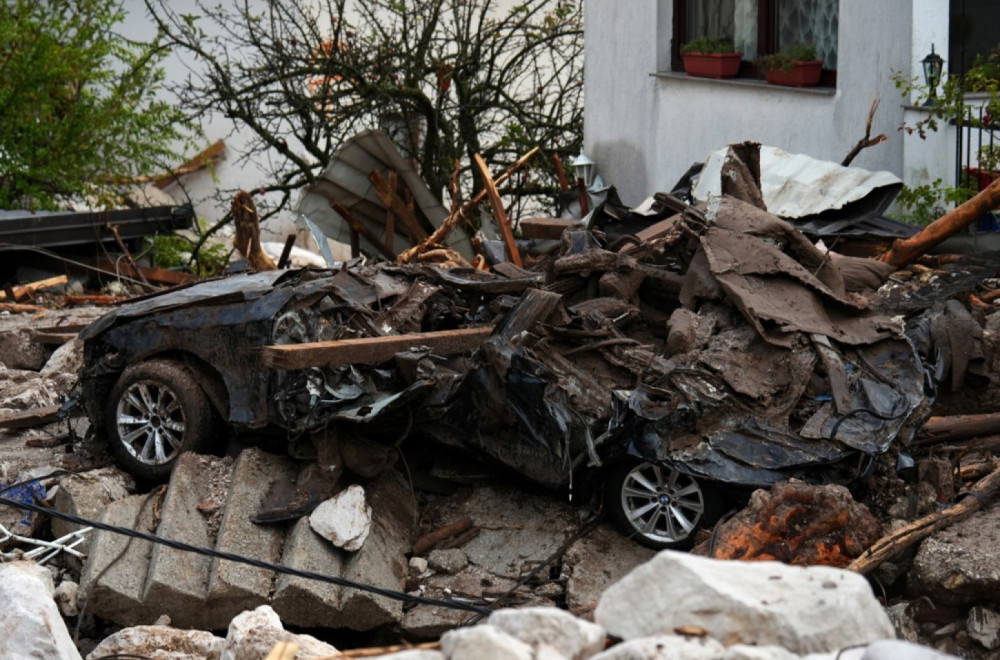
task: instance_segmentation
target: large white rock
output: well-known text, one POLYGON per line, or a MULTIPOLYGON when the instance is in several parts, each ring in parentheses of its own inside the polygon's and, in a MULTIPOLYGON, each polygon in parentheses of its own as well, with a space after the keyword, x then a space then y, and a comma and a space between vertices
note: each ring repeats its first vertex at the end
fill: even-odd
POLYGON ((0 658, 44 658, 48 660, 80 660, 80 655, 72 640, 53 598, 54 586, 51 573, 45 568, 29 560, 0 564, 0 658))
POLYGON ((348 551, 355 551, 361 548, 370 533, 372 520, 371 507, 367 504, 364 489, 355 483, 319 505, 309 516, 310 528, 336 546, 348 551))
POLYGON ((486 658, 493 660, 536 660, 536 656, 531 646, 489 624, 482 624, 472 627, 455 629, 444 634, 440 639, 441 648, 446 660, 476 660, 486 658))
POLYGON ((818 566, 802 568, 774 562, 744 562, 715 560, 673 551, 664 551, 606 590, 595 611, 595 620, 611 634, 627 640, 670 633, 680 626, 692 626, 705 629, 711 637, 725 644, 776 645, 798 654, 833 651, 895 636, 892 624, 863 576, 844 570, 818 566))
POLYGON ((640 638, 623 642, 593 657, 593 660, 633 660, 641 658, 643 660, 721 660, 725 651, 723 645, 715 640, 707 637, 695 638, 668 634, 640 638))
POLYGON ((144 625, 125 628, 106 638, 88 654, 87 660, 95 660, 111 656, 149 657, 158 660, 219 660, 225 640, 206 631, 196 630, 182 630, 162 625, 144 625))
POLYGON ((487 623, 514 637, 536 649, 546 646, 553 648, 563 656, 572 660, 585 660, 603 649, 606 635, 604 629, 600 626, 574 617, 566 611, 551 607, 535 607, 520 609, 507 609, 499 610, 490 615, 487 623))
POLYGON ((265 660, 278 642, 292 642, 299 647, 295 658, 305 658, 331 656, 338 653, 336 648, 309 635, 292 633, 284 629, 279 617, 269 605, 262 605, 254 610, 244 612, 233 618, 229 626, 221 655, 221 660, 265 660))

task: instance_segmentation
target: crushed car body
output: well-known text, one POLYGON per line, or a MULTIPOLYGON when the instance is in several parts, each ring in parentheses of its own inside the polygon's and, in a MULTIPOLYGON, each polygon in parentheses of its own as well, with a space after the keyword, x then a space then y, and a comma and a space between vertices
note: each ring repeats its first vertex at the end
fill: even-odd
POLYGON ((84 401, 95 426, 105 430, 120 461, 140 478, 164 479, 179 451, 202 448, 220 420, 237 429, 281 428, 293 454, 365 473, 365 446, 389 456, 407 439, 421 437, 489 459, 547 487, 561 488, 584 482, 603 484, 607 510, 623 530, 653 547, 681 547, 719 515, 723 491, 771 485, 792 477, 817 482, 848 482, 864 475, 878 455, 909 440, 927 416, 938 383, 959 380, 981 353, 973 335, 963 365, 943 364, 938 346, 962 328, 961 309, 897 309, 877 291, 894 269, 874 260, 841 256, 812 244, 794 225, 727 193, 696 207, 660 193, 636 211, 611 198, 592 213, 588 228, 566 230, 557 246, 523 269, 502 263, 490 271, 354 262, 330 270, 291 270, 235 275, 140 300, 114 310, 85 330, 84 401))

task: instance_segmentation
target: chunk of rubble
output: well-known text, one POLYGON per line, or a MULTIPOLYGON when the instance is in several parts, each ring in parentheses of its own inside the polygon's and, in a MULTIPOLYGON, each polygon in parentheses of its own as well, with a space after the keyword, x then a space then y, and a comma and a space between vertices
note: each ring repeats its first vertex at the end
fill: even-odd
POLYGON ((969 636, 988 650, 995 650, 1000 648, 1000 613, 993 609, 979 605, 970 608, 966 626, 969 636))
POLYGON ((293 633, 285 630, 279 617, 271 607, 263 605, 254 610, 242 613, 233 619, 229 626, 222 650, 220 660, 243 660, 251 658, 266 658, 278 642, 292 642, 299 647, 296 657, 306 658, 334 656, 339 653, 336 648, 309 635, 293 633))
POLYGON ((531 646, 524 642, 492 625, 484 624, 473 627, 461 628, 447 632, 441 637, 441 648, 444 656, 450 660, 459 660, 465 658, 491 658, 497 660, 534 660, 536 656, 531 646))
POLYGON ((882 526, 866 507, 854 500, 847 488, 836 484, 812 485, 793 480, 773 487, 768 491, 758 490, 753 493, 747 507, 717 527, 710 540, 695 548, 692 553, 721 559, 754 560, 774 560, 800 566, 815 565, 845 567, 882 536, 882 526))
POLYGON ((54 586, 51 573, 45 568, 33 562, 24 561, 0 564, 0 632, 0 658, 44 658, 54 660, 80 660, 81 656, 75 646, 53 598, 54 586))
POLYGON ((320 503, 309 517, 309 524, 314 531, 337 547, 349 552, 354 552, 361 548, 371 531, 372 517, 372 510, 366 501, 364 489, 360 485, 352 484, 333 497, 320 503))
POLYGON ((432 550, 427 559, 429 567, 436 571, 442 572, 451 575, 458 573, 466 568, 469 564, 469 560, 465 552, 458 548, 450 548, 452 549, 432 550))
POLYGON ((993 507, 974 514, 967 519, 950 526, 925 539, 921 544, 908 577, 909 586, 912 594, 929 596, 936 604, 968 606, 986 602, 993 602, 1000 591, 1000 557, 996 550, 1000 543, 1000 507, 993 507))
POLYGON ((136 657, 203 658, 207 660, 216 660, 220 658, 225 640, 209 632, 200 630, 184 630, 165 625, 143 625, 121 629, 103 640, 87 655, 87 660, 97 660, 110 657, 136 657))
POLYGON ((637 568, 603 594, 595 612, 595 621, 606 628, 610 634, 629 640, 657 634, 683 626, 702 628, 709 636, 726 644, 777 645, 796 653, 827 652, 896 636, 890 620, 874 596, 866 578, 853 572, 821 566, 803 568, 774 562, 744 562, 713 560, 673 551, 663 551, 650 561, 637 568))
POLYGON ((584 610, 592 612, 604 590, 622 578, 635 567, 649 560, 655 555, 655 551, 640 545, 623 536, 605 523, 571 545, 563 556, 563 570, 567 575, 567 607, 574 612, 584 610))
POLYGON ((528 644, 539 653, 544 646, 554 650, 562 657, 572 660, 583 660, 602 650, 605 640, 605 631, 601 626, 576 618, 567 612, 556 608, 532 607, 531 608, 499 610, 490 615, 487 623, 528 644))
MULTIPOLYGON (((105 467, 59 478, 58 486, 52 490, 50 497, 53 508, 59 512, 95 521, 111 502, 125 498, 135 490, 135 483, 131 476, 116 467, 105 467)), ((83 526, 54 517, 51 522, 52 534, 58 538, 79 530, 83 526)), ((86 552, 89 545, 89 538, 85 537, 78 549, 82 552, 86 552)))

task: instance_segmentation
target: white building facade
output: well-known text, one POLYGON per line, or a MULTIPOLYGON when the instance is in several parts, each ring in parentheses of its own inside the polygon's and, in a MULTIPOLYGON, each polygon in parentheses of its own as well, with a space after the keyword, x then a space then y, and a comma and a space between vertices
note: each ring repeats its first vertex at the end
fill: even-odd
POLYGON ((616 185, 625 203, 634 205, 655 191, 669 190, 692 163, 704 160, 709 151, 727 144, 749 140, 839 163, 863 135, 870 105, 877 96, 880 100, 871 135, 886 133, 888 141, 861 152, 851 164, 868 169, 891 171, 913 186, 939 178, 953 184, 956 170, 955 129, 945 128, 923 140, 900 130, 905 121, 912 124, 925 113, 902 97, 893 80, 893 72, 922 77, 921 61, 933 48, 946 59, 945 70, 960 72, 986 44, 1000 43, 1000 3, 990 0, 589 0, 586 7, 586 87, 585 148, 605 182, 616 185), (824 76, 819 86, 804 89, 768 85, 755 69, 754 60, 794 40, 815 42, 824 60, 824 76), (745 54, 740 78, 721 80, 686 76, 679 55, 680 43, 705 35, 731 37, 745 54))

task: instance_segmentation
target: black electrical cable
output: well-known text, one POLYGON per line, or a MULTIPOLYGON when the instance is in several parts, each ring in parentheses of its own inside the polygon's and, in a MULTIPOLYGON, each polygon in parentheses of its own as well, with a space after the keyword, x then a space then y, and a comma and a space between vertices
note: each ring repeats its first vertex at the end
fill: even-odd
POLYGON ((87 519, 30 503, 19 502, 0 496, 0 504, 27 510, 62 520, 167 546, 176 549, 253 566, 289 575, 328 583, 371 593, 398 601, 437 606, 474 612, 479 614, 488 615, 492 613, 491 609, 470 604, 418 596, 357 582, 343 578, 295 569, 285 566, 221 551, 196 546, 151 534, 87 519))

